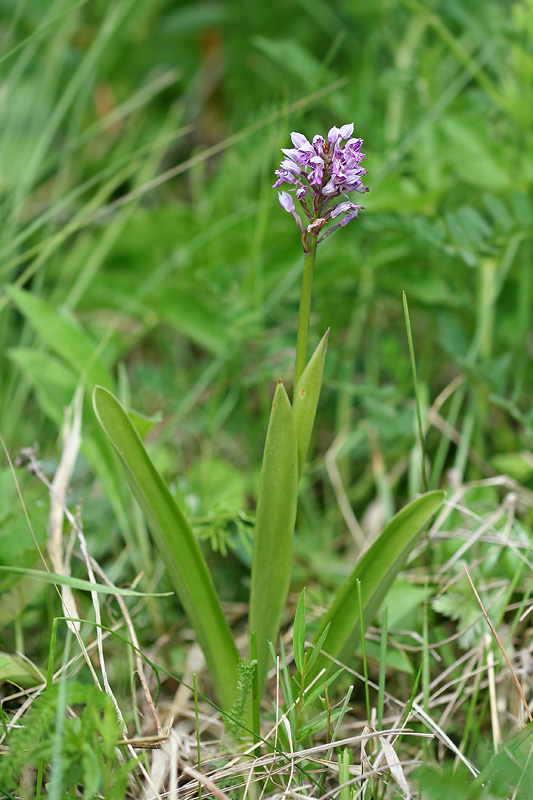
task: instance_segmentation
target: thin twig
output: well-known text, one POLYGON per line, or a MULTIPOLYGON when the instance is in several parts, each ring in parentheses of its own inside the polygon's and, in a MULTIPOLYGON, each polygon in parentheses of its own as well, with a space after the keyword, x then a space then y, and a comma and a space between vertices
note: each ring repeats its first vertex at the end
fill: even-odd
POLYGON ((533 722, 533 716, 532 716, 526 699, 520 683, 512 664, 494 627, 491 622, 473 582, 466 565, 467 564, 463 564, 468 579, 485 618, 494 637, 508 665, 527 713, 530 722, 533 722))

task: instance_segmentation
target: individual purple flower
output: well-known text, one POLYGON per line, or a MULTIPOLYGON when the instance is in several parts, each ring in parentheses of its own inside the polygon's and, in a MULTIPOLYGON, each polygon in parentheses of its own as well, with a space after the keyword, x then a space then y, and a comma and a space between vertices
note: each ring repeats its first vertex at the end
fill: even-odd
POLYGON ((282 207, 288 212, 292 214, 295 210, 294 200, 291 195, 287 192, 283 191, 284 192, 278 192, 279 201, 282 207))
POLYGON ((361 208, 359 206, 349 201, 345 201, 336 205, 330 215, 332 219, 342 214, 348 213, 350 211, 361 208))
POLYGON ((324 168, 324 160, 319 156, 315 156, 310 159, 310 163, 311 169, 309 173, 309 183, 314 186, 321 186, 323 178, 324 168))
POLYGON ((328 141, 330 145, 336 143, 340 135, 340 130, 335 126, 334 126, 329 130, 328 135, 328 141))
POLYGON ((283 208, 294 216, 302 235, 302 242, 305 252, 309 252, 310 236, 316 236, 318 243, 339 227, 344 227, 355 218, 363 207, 349 201, 348 194, 354 191, 361 193, 368 191, 363 182, 366 170, 360 165, 365 156, 361 151, 362 139, 352 137, 354 124, 350 123, 340 127, 334 126, 329 129, 327 140, 318 134, 313 137, 312 143, 300 132, 291 132, 293 148, 283 149, 284 158, 275 174, 277 179, 273 186, 278 187, 286 184, 295 191, 295 196, 310 221, 305 230, 295 209, 292 195, 285 191, 278 194, 283 208), (326 228, 328 221, 341 217, 335 225, 326 228), (340 203, 334 203, 340 197, 344 198, 340 203))
POLYGON ((287 192, 283 191, 284 192, 278 192, 279 201, 282 207, 288 212, 292 214, 296 221, 300 230, 303 232, 303 226, 301 221, 295 209, 294 201, 291 195, 287 192))
POLYGON ((319 135, 315 135, 313 139, 313 146, 318 156, 322 156, 323 151, 325 143, 325 141, 323 137, 319 135))
POLYGON ((340 138, 347 140, 352 136, 353 131, 354 127, 354 123, 350 123, 340 127, 340 138))
POLYGON ((291 139, 295 147, 299 151, 306 151, 313 152, 313 148, 312 146, 304 135, 297 132, 291 132, 291 139))

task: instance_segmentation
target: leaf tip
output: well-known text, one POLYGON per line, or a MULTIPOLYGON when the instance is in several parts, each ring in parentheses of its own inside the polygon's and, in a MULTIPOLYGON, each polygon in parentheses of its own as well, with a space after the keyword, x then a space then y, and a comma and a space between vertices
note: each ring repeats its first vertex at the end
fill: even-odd
POLYGON ((106 388, 98 384, 93 387, 92 398, 93 406, 96 411, 96 406, 99 398, 106 394, 111 394, 106 388))

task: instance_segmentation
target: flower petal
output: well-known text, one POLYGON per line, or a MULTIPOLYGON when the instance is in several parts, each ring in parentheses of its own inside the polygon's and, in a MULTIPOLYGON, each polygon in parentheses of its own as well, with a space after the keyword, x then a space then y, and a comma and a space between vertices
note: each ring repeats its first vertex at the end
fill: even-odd
POLYGON ((316 153, 320 156, 322 155, 325 142, 324 138, 320 135, 315 135, 312 143, 316 153))
POLYGON ((300 133, 296 132, 291 132, 291 139, 295 147, 300 150, 313 150, 312 146, 304 135, 300 133))
POLYGON ((335 206, 330 215, 332 219, 343 213, 347 213, 350 211, 359 208, 355 204, 349 201, 344 201, 335 206))
POLYGON ((279 201, 281 205, 287 212, 291 213, 295 211, 294 201, 292 196, 287 192, 283 191, 278 193, 279 201))
POLYGON ((294 148, 281 148, 281 151, 285 156, 293 161, 298 162, 300 155, 298 149, 294 148))
POLYGON ((281 169, 287 170, 287 171, 297 175, 301 174, 302 171, 300 166, 294 162, 288 159, 284 159, 281 163, 281 169))
POLYGON ((340 226, 344 228, 346 225, 354 219, 357 218, 359 211, 361 207, 357 206, 352 212, 343 218, 340 222, 340 226))
POLYGON ((353 132, 354 127, 354 123, 352 123, 341 126, 340 131, 340 138, 345 139, 349 139, 351 136, 353 132))
POLYGON ((338 194, 338 190, 333 181, 334 180, 330 180, 326 186, 322 189, 322 194, 327 195, 329 195, 338 194))
POLYGON ((331 145, 332 144, 336 143, 339 137, 339 129, 335 126, 334 126, 329 130, 328 135, 328 141, 331 145))

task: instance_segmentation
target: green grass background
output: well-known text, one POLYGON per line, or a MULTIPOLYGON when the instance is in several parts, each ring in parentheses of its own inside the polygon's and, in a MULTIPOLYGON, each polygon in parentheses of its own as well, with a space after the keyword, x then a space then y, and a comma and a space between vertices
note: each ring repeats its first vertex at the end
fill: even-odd
MULTIPOLYGON (((99 382, 155 423, 147 438, 153 459, 195 523, 224 599, 247 600, 251 519, 272 392, 279 377, 290 385, 303 254, 294 222, 279 206, 272 176, 293 129, 309 136, 352 121, 365 143, 368 193, 361 217, 318 248, 310 338, 313 348, 330 325, 331 333, 313 451, 301 488, 293 579, 296 587, 315 582, 320 599, 346 574, 341 560, 349 541, 326 468, 325 452, 335 443, 339 473, 355 515, 382 526, 421 486, 414 394, 401 294, 408 296, 423 411, 442 396, 427 435, 430 488, 448 487, 450 468, 455 484, 506 472, 528 490, 532 480, 531 368, 533 120, 533 5, 531 1, 301 0, 182 2, 135 0, 52 2, 0 2, 0 200, 3 217, 0 232, 0 430, 11 455, 36 441, 45 472, 51 479, 57 466, 64 411, 79 384, 85 387, 82 454, 73 477, 70 501, 82 503, 88 545, 115 581, 127 581, 143 569, 150 579, 160 579, 160 568, 141 518, 89 405, 91 387, 99 382)), ((20 650, 42 663, 57 599, 40 586, 20 593, 13 578, 0 613, 6 651, 20 650)), ((6 461, 0 472, 0 563, 34 566, 38 556, 6 461)), ((46 539, 46 491, 31 475, 17 473, 38 542, 46 539)), ((150 601, 140 613, 149 641, 181 623, 172 600, 150 601)), ((500 502, 496 491, 474 498, 481 514, 500 502)), ((521 523, 528 532, 530 512, 525 509, 521 523)), ((169 658, 178 664, 184 655, 177 649, 169 658)))

